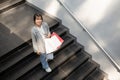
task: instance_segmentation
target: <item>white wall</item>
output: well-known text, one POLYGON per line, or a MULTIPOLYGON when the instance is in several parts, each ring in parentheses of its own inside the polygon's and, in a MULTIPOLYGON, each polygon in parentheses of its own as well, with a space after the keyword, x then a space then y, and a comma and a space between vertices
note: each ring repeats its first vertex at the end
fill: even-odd
MULTIPOLYGON (((119 44, 118 42, 120 38, 118 37, 120 36, 118 31, 120 29, 118 21, 119 21, 119 11, 116 9, 120 8, 118 6, 120 1, 118 0, 114 1, 110 0, 74 0, 76 1, 70 0, 64 0, 64 3, 73 11, 75 15, 77 14, 82 23, 86 26, 86 27, 95 37, 105 49, 110 50, 111 53, 115 53, 114 54, 110 54, 115 58, 116 62, 120 63, 118 58, 119 54, 118 55, 119 49, 119 44), (114 9, 113 7, 114 5, 114 9), (111 37, 112 35, 112 39, 111 37), (116 34, 113 34, 114 33, 116 34)), ((72 34, 77 37, 77 41, 85 46, 85 50, 91 54, 94 60, 100 64, 102 69, 107 73, 110 75, 108 75, 110 80, 120 80, 120 75, 107 59, 104 55, 104 54, 94 43, 88 35, 88 34, 84 32, 80 26, 69 14, 57 1, 58 0, 26 0, 29 2, 44 10, 50 14, 55 16, 61 19, 63 24, 69 28, 71 33, 72 34)))
POLYGON ((120 31, 119 33, 120 29, 120 20, 119 15, 120 17, 120 10, 119 12, 120 6, 119 7, 120 3, 120 0, 114 0, 116 1, 110 0, 77 0, 75 1, 71 0, 67 1, 69 0, 63 0, 66 5, 68 5, 68 6, 74 13, 74 14, 78 15, 78 16, 80 20, 86 27, 94 36, 104 48, 105 49, 109 52, 110 52, 110 54, 119 65, 120 67, 120 56, 119 52, 120 52, 119 46, 120 48, 120 42, 119 44, 120 38, 120 31))

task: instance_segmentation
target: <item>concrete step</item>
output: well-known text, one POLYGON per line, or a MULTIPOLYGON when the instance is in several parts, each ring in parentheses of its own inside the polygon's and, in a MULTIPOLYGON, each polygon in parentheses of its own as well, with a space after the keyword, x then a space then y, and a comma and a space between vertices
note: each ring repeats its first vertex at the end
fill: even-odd
MULTIPOLYGON (((34 67, 39 64, 40 61, 39 61, 39 57, 33 57, 33 58, 31 58, 31 55, 33 55, 33 53, 29 54, 28 56, 21 60, 22 60, 15 64, 16 64, 6 70, 1 74, 2 78, 5 78, 6 76, 9 76, 9 80, 13 80, 19 77, 27 72, 28 71, 34 67), (30 64, 29 62, 27 62, 25 63, 25 61, 31 60, 30 64), (16 72, 19 72, 19 75, 18 74, 16 74, 16 72), (33 64, 35 64, 33 65, 33 64), (28 65, 26 66, 26 65, 28 65), (20 66, 22 66, 20 67, 20 66), (16 71, 14 72, 14 71, 16 71), (12 74, 10 75, 10 74, 12 74), (32 59, 32 60, 31 60, 32 59), (28 63, 28 64, 27 63, 28 63), (23 68, 24 67, 24 68, 23 68), (11 78, 10 78, 11 77, 11 78)), ((65 40, 65 43, 63 43, 63 45, 60 50, 64 50, 64 49, 62 49, 62 48, 64 48, 64 46, 69 45, 70 43, 73 39, 71 37, 66 35, 65 37, 63 36, 64 41, 65 40), (71 38, 68 40, 68 37, 71 38), (64 44, 67 43, 67 44, 64 44)))
MULTIPOLYGON (((73 44, 69 44, 69 46, 60 51, 56 53, 55 52, 55 56, 54 60, 49 62, 50 64, 50 66, 54 72, 54 68, 55 69, 63 64, 66 60, 72 56, 78 51, 80 51, 81 48, 82 50, 81 46, 79 46, 75 43, 71 43, 73 44)), ((46 75, 47 75, 49 74, 45 72, 39 64, 38 66, 37 66, 26 74, 18 79, 19 80, 27 80, 25 79, 31 80, 35 79, 36 80, 40 80, 46 75)))
POLYGON ((0 13, 5 12, 3 11, 9 10, 9 9, 17 6, 24 3, 26 1, 24 0, 1 0, 0 3, 0 13))
POLYGON ((27 71, 36 65, 37 65, 37 64, 39 60, 39 56, 37 56, 37 55, 32 53, 32 54, 29 55, 17 63, 13 66, 11 67, 1 74, 0 79, 9 80, 16 80, 17 78, 18 77, 23 74, 23 73, 27 71))
POLYGON ((89 60, 85 62, 75 70, 74 69, 74 73, 73 71, 69 76, 64 79, 65 80, 84 80, 84 78, 86 78, 90 73, 91 75, 91 72, 95 70, 97 68, 99 68, 99 65, 95 62, 93 60, 89 59, 89 60))
POLYGON ((53 32, 55 32, 58 34, 62 34, 60 36, 66 33, 68 33, 69 30, 62 25, 59 25, 59 26, 50 30, 51 34, 53 32))
POLYGON ((32 52, 33 52, 32 46, 31 45, 27 45, 29 46, 26 46, 24 49, 20 50, 15 51, 17 52, 11 53, 12 54, 8 56, 7 54, 6 58, 2 61, 0 61, 0 73, 1 73, 13 65, 14 65, 25 57, 27 56, 32 52))
MULTIPOLYGON (((43 77, 44 75, 46 75, 46 72, 40 67, 42 65, 38 64, 39 65, 34 67, 32 70, 28 71, 27 73, 20 77, 20 78, 18 78, 18 80, 26 80, 27 78, 30 78, 28 80, 32 80, 32 77, 35 76, 39 75, 39 72, 36 72, 34 73, 34 72, 36 69, 40 69, 40 72, 43 71, 42 75, 38 77, 35 77, 36 78, 36 80, 39 80, 40 77, 43 77), (33 72, 34 74, 32 74, 33 72), (44 72, 45 74, 43 74, 44 72), (32 75, 31 74, 32 74, 32 75), (28 76, 29 76, 29 77, 28 76)), ((55 60, 57 55, 59 55, 61 53, 65 51, 64 49, 66 49, 68 45, 71 44, 73 41, 75 39, 73 38, 69 35, 69 36, 62 36, 63 39, 65 40, 65 43, 63 43, 63 45, 61 46, 61 48, 54 53, 55 56, 55 60)), ((59 58, 60 56, 58 57, 59 58)), ((36 70, 39 71, 39 70, 36 70)), ((33 80, 34 80, 34 79, 33 80)))
POLYGON ((0 0, 0 4, 7 1, 8 0, 0 0))
MULTIPOLYGON (((68 60, 63 63, 65 64, 63 64, 57 68, 52 72, 48 75, 43 78, 43 80, 61 80, 65 78, 67 76, 72 72, 80 65, 90 58, 90 56, 84 53, 79 51, 80 52, 78 52, 75 54, 70 58, 68 60)), ((57 64, 57 63, 55 60, 56 64, 57 64)), ((59 60, 60 62, 60 59, 59 60)))
POLYGON ((84 80, 102 80, 107 79, 107 74, 98 68, 94 70, 91 74, 87 76, 84 80))

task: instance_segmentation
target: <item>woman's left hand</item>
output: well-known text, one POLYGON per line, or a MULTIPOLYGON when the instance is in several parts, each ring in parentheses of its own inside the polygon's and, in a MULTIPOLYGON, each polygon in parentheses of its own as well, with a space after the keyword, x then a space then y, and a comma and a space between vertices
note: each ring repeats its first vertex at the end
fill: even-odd
POLYGON ((51 34, 49 34, 48 33, 47 38, 51 38, 51 34))

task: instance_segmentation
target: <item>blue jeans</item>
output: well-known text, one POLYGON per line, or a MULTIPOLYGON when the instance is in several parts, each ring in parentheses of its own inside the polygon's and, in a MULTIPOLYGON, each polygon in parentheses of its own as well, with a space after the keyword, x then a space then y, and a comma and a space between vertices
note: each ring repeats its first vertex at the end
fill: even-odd
POLYGON ((48 54, 44 53, 43 52, 40 56, 40 60, 43 68, 45 69, 49 68, 49 64, 48 64, 47 60, 52 59, 53 59, 53 53, 48 54))

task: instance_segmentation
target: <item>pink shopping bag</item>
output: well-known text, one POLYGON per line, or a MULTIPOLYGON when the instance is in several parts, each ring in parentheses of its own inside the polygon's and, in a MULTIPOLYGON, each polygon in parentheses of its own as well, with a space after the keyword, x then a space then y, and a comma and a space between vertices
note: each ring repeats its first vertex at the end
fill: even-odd
POLYGON ((59 40, 60 44, 58 46, 57 44, 57 49, 60 48, 60 47, 64 41, 57 33, 53 32, 51 36, 54 37, 55 37, 59 40))
POLYGON ((47 54, 55 51, 58 50, 63 43, 64 41, 57 33, 53 32, 51 35, 51 38, 49 38, 45 39, 45 43, 46 51, 47 54))

